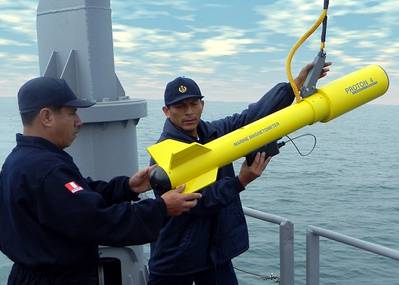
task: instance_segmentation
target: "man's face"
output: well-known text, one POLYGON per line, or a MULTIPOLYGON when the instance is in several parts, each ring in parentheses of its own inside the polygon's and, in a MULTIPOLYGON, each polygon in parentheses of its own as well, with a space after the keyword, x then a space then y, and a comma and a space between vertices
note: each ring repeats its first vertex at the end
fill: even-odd
POLYGON ((77 109, 72 107, 63 107, 58 111, 53 112, 53 116, 54 122, 52 131, 53 141, 58 146, 63 149, 71 145, 74 140, 75 139, 80 127, 81 127, 82 123, 79 117, 76 113, 77 109))
POLYGON ((197 127, 200 121, 201 116, 204 104, 203 100, 196 98, 193 98, 181 101, 168 107, 164 106, 163 111, 167 117, 171 120, 174 125, 192 136, 197 136, 197 127))

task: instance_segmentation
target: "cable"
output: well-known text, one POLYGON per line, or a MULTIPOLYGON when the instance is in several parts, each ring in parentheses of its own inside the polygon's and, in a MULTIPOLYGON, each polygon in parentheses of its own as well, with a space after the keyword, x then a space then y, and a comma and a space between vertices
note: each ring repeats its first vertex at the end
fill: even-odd
POLYGON ((287 134, 288 141, 283 141, 278 143, 278 146, 279 148, 283 146, 288 142, 290 142, 292 143, 299 154, 299 155, 303 156, 307 156, 311 154, 315 148, 317 143, 317 139, 315 135, 311 134, 307 133, 309 134, 304 134, 297 136, 293 138, 290 138, 287 134), (312 136, 314 139, 314 143, 312 148, 308 153, 304 154, 301 152, 295 143, 294 140, 298 139, 305 136, 312 136))
POLYGON ((324 0, 324 5, 323 10, 317 21, 313 25, 295 44, 291 49, 288 55, 286 62, 286 71, 289 82, 293 90, 297 104, 302 100, 298 87, 295 82, 292 75, 291 66, 292 59, 294 55, 297 50, 308 37, 313 34, 316 29, 323 23, 323 29, 321 39, 321 52, 325 47, 325 41, 327 25, 327 13, 329 2, 329 0, 324 0))
POLYGON ((280 277, 272 273, 268 275, 263 275, 256 273, 255 273, 238 268, 234 266, 234 270, 235 269, 241 272, 251 275, 255 276, 263 280, 270 280, 276 283, 280 283, 280 277))

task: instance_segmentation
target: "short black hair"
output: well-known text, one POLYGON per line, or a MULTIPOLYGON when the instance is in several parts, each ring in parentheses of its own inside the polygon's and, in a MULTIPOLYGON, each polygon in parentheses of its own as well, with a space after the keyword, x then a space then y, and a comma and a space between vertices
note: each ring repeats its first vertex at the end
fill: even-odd
MULTIPOLYGON (((34 120, 39 113, 41 109, 37 110, 35 110, 30 112, 20 113, 21 118, 23 126, 31 126, 34 120)), ((50 106, 46 108, 48 108, 55 112, 59 112, 60 111, 62 107, 60 106, 50 106)))
POLYGON ((20 113, 23 126, 31 126, 33 122, 33 121, 40 111, 41 110, 37 110, 33 111, 24 113, 20 113))

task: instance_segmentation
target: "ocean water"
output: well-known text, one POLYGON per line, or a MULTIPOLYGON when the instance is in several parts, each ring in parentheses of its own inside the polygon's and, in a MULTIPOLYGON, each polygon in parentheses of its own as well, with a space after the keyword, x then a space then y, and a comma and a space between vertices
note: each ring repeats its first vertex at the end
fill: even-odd
MULTIPOLYGON (((308 225, 318 226, 395 249, 399 250, 399 151, 399 106, 366 105, 326 124, 319 123, 303 128, 290 136, 294 137, 302 134, 311 133, 317 137, 317 145, 309 156, 301 157, 290 142, 283 147, 280 154, 273 158, 263 175, 248 186, 241 196, 245 206, 284 217, 294 223, 295 231, 295 284, 305 284, 305 253, 306 229, 308 225)), ((356 285, 399 284, 398 262, 338 243, 320 237, 320 284, 332 285, 337 284, 356 285)), ((235 267, 261 275, 279 274, 278 226, 247 218, 250 229, 250 249, 234 260, 235 267)), ((161 101, 148 101, 148 117, 141 119, 137 127, 139 160, 139 165, 144 168, 150 159, 144 148, 154 143, 160 134, 164 118, 161 101)), ((15 144, 15 133, 21 131, 21 126, 16 109, 16 102, 14 98, 0 98, 0 164, 15 144)), ((246 107, 247 103, 206 102, 203 119, 211 120, 238 112, 246 107)), ((276 284, 238 271, 240 284, 251 285, 276 284)), ((5 284, 11 263, 6 257, 0 254, 0 284, 5 284)), ((309 135, 294 141, 304 154, 312 149, 313 141, 309 135)), ((237 171, 243 160, 234 163, 237 171)))

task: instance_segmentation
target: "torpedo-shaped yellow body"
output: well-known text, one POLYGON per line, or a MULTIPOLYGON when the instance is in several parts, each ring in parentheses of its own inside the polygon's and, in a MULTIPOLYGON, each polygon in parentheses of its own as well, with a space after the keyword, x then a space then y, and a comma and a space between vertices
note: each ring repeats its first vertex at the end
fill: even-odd
POLYGON ((186 184, 185 193, 194 192, 216 181, 218 168, 228 164, 268 143, 287 135, 305 126, 318 122, 327 122, 382 95, 388 90, 389 80, 385 71, 379 65, 371 65, 347 75, 328 84, 317 90, 317 92, 298 103, 292 105, 236 130, 204 145, 196 143, 189 144, 167 139, 146 149, 159 166, 155 169, 158 174, 151 177, 151 184, 154 189, 162 189, 167 190, 175 188, 180 185, 186 184))

